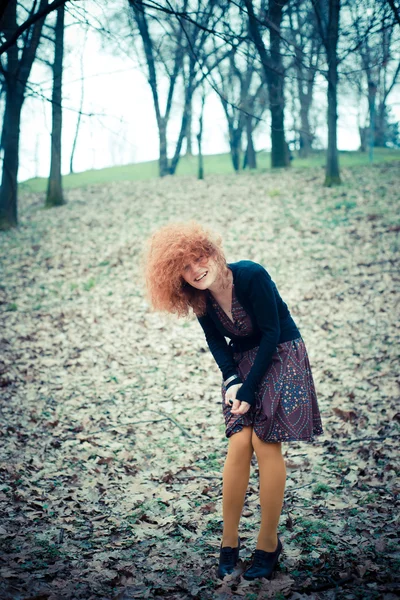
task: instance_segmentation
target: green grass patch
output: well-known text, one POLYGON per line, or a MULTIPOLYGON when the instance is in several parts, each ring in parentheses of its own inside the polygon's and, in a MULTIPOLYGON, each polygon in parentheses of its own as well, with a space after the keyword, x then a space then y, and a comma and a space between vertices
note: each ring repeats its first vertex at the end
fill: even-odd
POLYGON ((17 304, 15 303, 11 303, 6 306, 6 311, 8 312, 12 312, 17 311, 17 304))
MULTIPOLYGON (((91 170, 67 175, 63 177, 63 189, 79 188, 98 184, 121 181, 133 181, 153 179, 158 177, 158 160, 146 162, 91 170)), ((204 156, 204 164, 205 176, 213 174, 221 175, 234 173, 231 158, 229 153, 204 156)), ((313 167, 325 167, 326 155, 325 151, 315 151, 306 159, 295 157, 291 165, 291 169, 305 169, 313 167)), ((340 166, 344 168, 369 164, 368 153, 344 151, 339 153, 340 166)), ((178 176, 192 175, 197 177, 197 156, 182 157, 178 165, 177 172, 178 176)), ((47 187, 47 178, 33 178, 19 183, 20 191, 40 192, 44 193, 47 187)), ((400 161, 400 150, 395 150, 380 148, 375 148, 374 164, 393 161, 400 161)), ((254 172, 264 172, 270 169, 270 153, 262 151, 257 154, 258 169, 254 172)), ((280 190, 271 190, 270 196, 279 195, 280 190)))
POLYGON ((88 281, 83 284, 83 289, 86 291, 90 291, 96 284, 96 282, 94 278, 90 278, 88 281))
POLYGON ((268 192, 268 194, 271 198, 276 197, 281 195, 281 191, 278 189, 273 189, 268 192))
POLYGON ((313 488, 313 493, 314 495, 318 495, 327 493, 332 492, 332 489, 327 485, 323 483, 317 483, 313 488))
POLYGON ((210 519, 207 524, 206 527, 206 531, 215 534, 222 531, 222 525, 220 520, 215 518, 216 519, 210 519))

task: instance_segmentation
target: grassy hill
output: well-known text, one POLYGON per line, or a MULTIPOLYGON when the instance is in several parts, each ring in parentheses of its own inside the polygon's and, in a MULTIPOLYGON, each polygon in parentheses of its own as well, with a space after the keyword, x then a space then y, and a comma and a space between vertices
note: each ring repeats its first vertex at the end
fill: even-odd
MULTIPOLYGON (((91 170, 64 176, 63 185, 65 189, 84 187, 89 185, 120 181, 145 180, 158 177, 158 160, 146 162, 91 170)), ((216 174, 229 174, 234 172, 231 161, 230 153, 210 155, 204 157, 205 175, 216 174)), ((315 167, 323 167, 325 163, 325 151, 314 152, 309 158, 305 159, 295 157, 291 165, 293 169, 315 167)), ((349 167, 361 165, 368 165, 368 153, 342 151, 339 158, 341 167, 349 167)), ((178 166, 177 175, 197 175, 197 156, 193 157, 182 157, 178 166)), ((400 150, 395 150, 376 148, 374 154, 374 162, 379 163, 396 160, 400 162, 400 150)), ((21 183, 20 188, 27 191, 42 192, 46 190, 47 178, 32 178, 21 183)), ((270 169, 270 153, 261 151, 258 155, 258 172, 264 172, 270 169)))

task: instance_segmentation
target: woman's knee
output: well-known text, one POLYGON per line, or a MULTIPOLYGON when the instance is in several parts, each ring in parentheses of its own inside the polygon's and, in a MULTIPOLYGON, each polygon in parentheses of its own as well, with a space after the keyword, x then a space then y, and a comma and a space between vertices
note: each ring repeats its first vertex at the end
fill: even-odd
POLYGON ((242 428, 242 430, 231 435, 229 439, 229 447, 228 451, 231 455, 233 454, 239 457, 251 457, 253 453, 252 436, 252 427, 247 426, 242 428))
POLYGON ((282 456, 282 442, 265 442, 260 439, 257 435, 253 429, 251 442, 255 452, 257 456, 268 456, 272 457, 277 456, 282 456))

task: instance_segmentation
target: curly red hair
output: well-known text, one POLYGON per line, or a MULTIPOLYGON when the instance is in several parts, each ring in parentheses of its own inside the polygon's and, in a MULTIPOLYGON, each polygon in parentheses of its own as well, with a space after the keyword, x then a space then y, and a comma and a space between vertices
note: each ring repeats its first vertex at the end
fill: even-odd
POLYGON ((227 280, 227 263, 221 246, 222 242, 221 237, 210 232, 194 221, 178 222, 168 224, 155 231, 147 242, 144 259, 145 263, 144 270, 148 299, 155 310, 164 311, 177 314, 179 316, 188 316, 191 307, 198 317, 206 313, 206 291, 197 289, 186 283, 182 276, 183 269, 185 265, 202 257, 212 257, 216 262, 224 280, 227 280))

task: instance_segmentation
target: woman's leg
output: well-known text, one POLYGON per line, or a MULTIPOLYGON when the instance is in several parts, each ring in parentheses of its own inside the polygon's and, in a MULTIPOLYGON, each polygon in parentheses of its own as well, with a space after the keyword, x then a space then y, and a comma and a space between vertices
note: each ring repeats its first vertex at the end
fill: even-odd
POLYGON ((274 552, 278 544, 277 531, 283 503, 286 480, 286 468, 284 459, 281 450, 281 443, 264 442, 258 438, 253 430, 252 440, 252 444, 256 454, 259 468, 260 486, 261 524, 256 548, 268 552, 274 552))
POLYGON ((225 463, 223 475, 223 532, 222 547, 229 546, 235 548, 238 544, 238 532, 239 522, 249 481, 250 467, 251 459, 253 454, 252 437, 253 428, 250 426, 246 426, 239 432, 233 434, 229 439, 228 451, 225 463))

